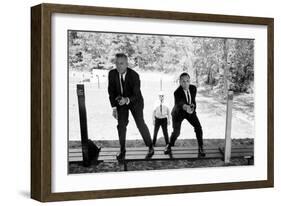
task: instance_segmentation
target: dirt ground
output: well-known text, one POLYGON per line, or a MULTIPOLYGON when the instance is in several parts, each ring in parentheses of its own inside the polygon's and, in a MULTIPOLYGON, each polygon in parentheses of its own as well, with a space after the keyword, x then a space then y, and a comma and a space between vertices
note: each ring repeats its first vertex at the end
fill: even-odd
MULTIPOLYGON (((248 160, 242 159, 233 159, 229 165, 225 165, 223 161, 218 159, 209 159, 187 160, 158 161, 146 161, 130 162, 127 166, 129 171, 154 170, 170 169, 191 168, 217 167, 234 166, 243 166, 248 165, 248 160)), ((124 172, 124 165, 117 162, 107 162, 105 163, 101 163, 97 165, 92 165, 88 167, 84 167, 81 163, 69 163, 69 174, 89 173, 108 172, 124 172)), ((205 147, 219 147, 224 146, 224 139, 205 139, 204 142, 205 147)), ((115 140, 103 140, 94 142, 99 146, 104 147, 119 147, 119 142, 115 140)), ((232 146, 245 145, 253 145, 255 140, 247 138, 245 139, 232 139, 232 146)), ((176 142, 176 146, 197 146, 197 141, 194 139, 181 139, 176 142)), ((127 140, 126 145, 128 147, 143 147, 145 146, 142 140, 127 140)), ((78 141, 69 141, 69 148, 77 148, 81 147, 81 143, 78 141)), ((163 137, 157 140, 157 146, 165 146, 163 137)))
MULTIPOLYGON (((85 87, 85 96, 87 115, 88 133, 90 139, 97 140, 118 140, 118 135, 116 127, 117 123, 112 116, 112 109, 109 102, 107 87, 107 75, 105 75, 98 86, 96 82, 90 82, 84 83, 85 87)), ((197 103, 197 114, 203 129, 205 139, 224 139, 225 132, 226 110, 226 100, 221 99, 210 91, 211 89, 199 85, 196 99, 197 103)), ((158 94, 160 90, 160 78, 162 78, 162 90, 165 95, 165 104, 172 110, 174 103, 174 97, 173 93, 179 84, 173 80, 173 74, 149 73, 139 73, 141 80, 141 89, 144 100, 144 108, 143 112, 145 121, 151 133, 154 131, 152 116, 155 103, 158 99, 158 94)), ((241 95, 235 94, 233 101, 232 122, 232 138, 254 138, 254 94, 245 94, 241 95)), ((69 140, 72 141, 80 140, 80 129, 78 105, 76 87, 77 80, 69 83, 69 140)), ((127 129, 127 140, 141 139, 137 128, 131 114, 129 116, 129 123, 127 129)), ((187 121, 183 121, 181 132, 179 139, 191 139, 195 138, 195 134, 193 128, 187 121)), ((167 127, 170 134, 172 130, 172 123, 167 127)), ((163 131, 159 131, 160 136, 163 131)))

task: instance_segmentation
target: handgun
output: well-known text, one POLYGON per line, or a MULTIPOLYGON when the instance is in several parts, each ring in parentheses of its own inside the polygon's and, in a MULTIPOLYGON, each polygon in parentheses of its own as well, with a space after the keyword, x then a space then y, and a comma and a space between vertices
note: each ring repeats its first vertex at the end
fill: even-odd
POLYGON ((118 95, 120 96, 118 96, 114 99, 119 103, 119 102, 122 98, 122 96, 118 95))

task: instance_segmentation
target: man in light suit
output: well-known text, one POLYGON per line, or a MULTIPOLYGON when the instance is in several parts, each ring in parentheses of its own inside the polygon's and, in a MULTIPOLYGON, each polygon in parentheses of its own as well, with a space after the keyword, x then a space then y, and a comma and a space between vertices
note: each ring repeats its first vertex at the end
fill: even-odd
POLYGON ((138 129, 145 143, 149 148, 146 158, 150 158, 154 154, 154 150, 149 130, 144 120, 143 115, 144 102, 140 88, 140 81, 138 73, 128 67, 128 59, 126 55, 122 53, 117 53, 115 59, 116 69, 110 70, 108 77, 108 88, 109 98, 112 108, 113 112, 113 116, 118 122, 117 128, 118 132, 120 147, 120 152, 117 156, 117 160, 121 160, 125 158, 126 149, 125 145, 126 137, 126 129, 128 124, 129 110, 130 110, 136 123, 138 129))
POLYGON ((185 119, 193 126, 196 136, 198 144, 198 157, 205 157, 205 153, 203 147, 203 133, 201 125, 196 113, 196 96, 197 90, 196 86, 190 84, 190 77, 188 73, 182 73, 180 76, 180 85, 174 93, 175 104, 172 111, 172 119, 173 131, 170 138, 170 143, 166 147, 164 153, 169 154, 172 152, 170 147, 174 146, 175 142, 180 134, 181 126, 182 121, 185 119))

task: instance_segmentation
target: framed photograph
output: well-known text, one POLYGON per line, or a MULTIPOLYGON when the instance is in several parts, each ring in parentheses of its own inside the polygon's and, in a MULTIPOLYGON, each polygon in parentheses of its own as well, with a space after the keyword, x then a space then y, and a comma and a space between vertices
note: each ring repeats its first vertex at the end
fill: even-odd
POLYGON ((31 197, 41 202, 150 195, 274 187, 274 85, 273 54, 274 20, 269 18, 161 11, 50 4, 41 4, 31 8, 31 197))

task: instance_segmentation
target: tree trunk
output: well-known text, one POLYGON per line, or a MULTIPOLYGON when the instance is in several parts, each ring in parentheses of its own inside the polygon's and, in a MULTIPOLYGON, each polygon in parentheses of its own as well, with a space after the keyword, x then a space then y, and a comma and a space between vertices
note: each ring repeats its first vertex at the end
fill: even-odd
POLYGON ((213 81, 213 78, 212 71, 211 67, 208 67, 208 72, 207 83, 208 85, 212 85, 213 81))
POLYGON ((199 82, 198 78, 199 74, 198 75, 199 71, 198 73, 198 68, 195 69, 196 83, 197 88, 199 86, 199 82))
POLYGON ((226 97, 228 92, 228 83, 227 79, 228 73, 227 58, 228 53, 227 49, 228 51, 227 46, 227 39, 224 39, 223 42, 223 60, 224 64, 223 62, 224 76, 223 74, 224 82, 224 92, 223 90, 224 97, 226 97))

